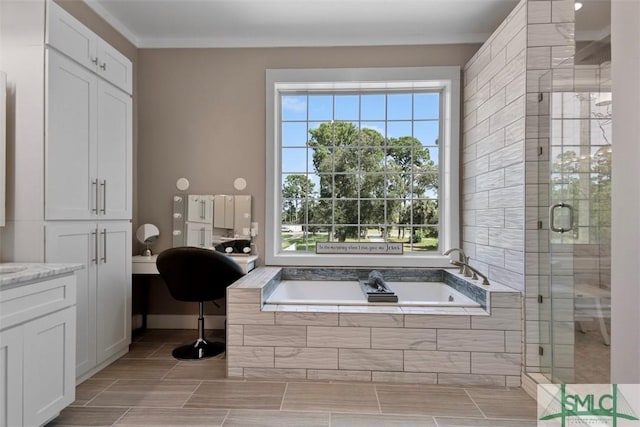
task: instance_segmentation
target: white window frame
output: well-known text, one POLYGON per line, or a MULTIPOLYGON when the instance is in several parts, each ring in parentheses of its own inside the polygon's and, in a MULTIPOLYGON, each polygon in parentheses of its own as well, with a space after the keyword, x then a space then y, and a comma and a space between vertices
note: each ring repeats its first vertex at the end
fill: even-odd
POLYGON ((400 255, 366 255, 322 254, 281 251, 280 246, 282 184, 280 135, 280 92, 295 90, 320 89, 337 90, 356 89, 437 89, 441 91, 442 112, 441 129, 440 177, 439 234, 440 248, 445 249, 459 246, 460 239, 459 166, 460 110, 460 67, 456 66, 438 67, 358 68, 323 69, 266 69, 266 170, 265 265, 299 266, 382 267, 446 267, 449 258, 438 253, 427 253, 413 252, 400 255))

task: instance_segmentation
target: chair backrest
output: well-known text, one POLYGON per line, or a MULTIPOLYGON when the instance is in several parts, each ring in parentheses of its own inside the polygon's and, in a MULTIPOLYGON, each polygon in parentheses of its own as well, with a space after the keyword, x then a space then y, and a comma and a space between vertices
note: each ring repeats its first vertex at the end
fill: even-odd
POLYGON ((176 247, 164 251, 158 255, 156 262, 157 269, 168 287, 169 291, 173 298, 182 301, 206 301, 224 298, 228 286, 244 275, 243 270, 233 259, 217 251, 194 247, 176 247))

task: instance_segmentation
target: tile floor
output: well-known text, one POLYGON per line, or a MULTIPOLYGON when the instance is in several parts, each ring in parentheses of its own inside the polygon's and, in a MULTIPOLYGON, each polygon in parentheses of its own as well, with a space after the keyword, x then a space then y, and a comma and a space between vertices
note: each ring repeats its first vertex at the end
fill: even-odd
POLYGON ((76 394, 77 400, 48 425, 53 426, 294 426, 342 426, 383 427, 410 426, 446 427, 535 427, 536 402, 519 388, 462 387, 341 382, 261 381, 225 380, 225 359, 221 357, 200 361, 178 361, 172 358, 171 351, 178 343, 187 343, 195 337, 196 331, 150 330, 134 339, 129 353, 77 387, 76 394))

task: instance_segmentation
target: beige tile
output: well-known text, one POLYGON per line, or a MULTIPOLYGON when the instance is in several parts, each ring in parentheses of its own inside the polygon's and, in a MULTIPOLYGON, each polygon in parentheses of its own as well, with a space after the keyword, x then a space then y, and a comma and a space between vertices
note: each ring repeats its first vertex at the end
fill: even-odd
POLYGON ((163 344, 158 342, 132 342, 129 347, 129 352, 122 357, 122 359, 130 359, 135 358, 137 359, 150 357, 153 353, 159 349, 163 344))
POLYGON ((558 24, 534 24, 528 26, 528 43, 529 47, 546 46, 562 46, 570 44, 575 39, 574 30, 574 23, 560 23, 558 24))
POLYGON ((514 387, 514 388, 523 386, 522 385, 521 376, 519 375, 515 375, 517 376, 506 376, 506 386, 509 387, 514 387))
POLYGON ((201 382, 193 380, 119 380, 97 396, 86 405, 89 406, 123 406, 132 407, 136 406, 153 407, 178 407, 182 406, 196 389, 201 382))
POLYGON ((504 352, 505 348, 505 344, 504 331, 482 330, 465 330, 439 329, 437 332, 437 349, 443 351, 476 351, 499 352, 504 352))
POLYGON ((341 313, 339 315, 339 322, 340 326, 372 327, 396 327, 398 328, 403 327, 403 314, 385 313, 370 314, 360 313, 341 313))
POLYGON ((121 426, 194 426, 221 426, 229 411, 225 409, 210 409, 200 408, 196 409, 174 408, 132 408, 114 425, 121 426))
POLYGON ((393 328, 371 328, 371 348, 413 350, 436 350, 436 329, 419 329, 405 328, 401 329, 393 328))
POLYGON ((255 304, 260 305, 262 302, 262 294, 260 288, 227 288, 226 302, 229 304, 255 304))
POLYGON ((261 427, 327 427, 330 425, 330 414, 326 413, 293 412, 273 411, 236 410, 231 410, 224 423, 224 427, 248 427, 252 426, 261 427))
POLYGON ((332 348, 303 348, 281 347, 276 347, 275 352, 275 368, 304 368, 327 369, 338 369, 338 349, 332 348))
POLYGON ((242 378, 244 375, 244 369, 246 368, 229 368, 228 366, 227 371, 227 377, 230 378, 242 378))
POLYGON ((280 326, 244 325, 244 345, 249 346, 302 347, 306 346, 307 339, 306 334, 306 326, 280 326))
POLYGON ((373 371, 403 371, 403 359, 402 350, 389 350, 367 349, 339 349, 339 369, 354 370, 370 369, 373 371))
POLYGON ((254 379, 297 380, 302 380, 307 378, 306 369, 271 368, 244 368, 244 377, 248 379, 254 379))
POLYGON ((551 1, 528 1, 527 4, 528 10, 527 17, 528 24, 547 23, 551 22, 551 1))
POLYGON ((520 389, 478 389, 470 388, 465 390, 482 411, 488 418, 500 418, 523 419, 535 420, 537 413, 536 401, 530 397, 527 393, 520 389))
POLYGON ((282 410, 289 411, 325 411, 371 413, 379 413, 379 408, 373 384, 365 384, 315 383, 289 383, 284 398, 282 406, 282 410))
POLYGON ((520 330, 521 326, 521 310, 518 308, 492 308, 491 311, 490 316, 474 316, 471 320, 472 329, 483 329, 506 330, 520 330))
POLYGON ((410 385, 405 386, 389 385, 375 385, 380 403, 382 413, 389 414, 407 414, 474 417, 481 418, 482 414, 462 388, 450 388, 435 386, 410 385))
POLYGON ((177 364, 177 360, 127 359, 119 359, 96 374, 91 378, 98 379, 161 379, 177 364))
POLYGON ((254 382, 232 381, 221 381, 219 382, 207 382, 201 384, 184 406, 186 408, 217 408, 240 409, 280 409, 285 388, 285 383, 277 382, 254 382))
POLYGON ((470 317, 466 315, 405 315, 405 328, 418 328, 422 329, 429 328, 466 329, 470 328, 470 317))
POLYGON ((371 348, 371 328, 347 327, 327 327, 309 326, 307 329, 307 347, 324 347, 347 348, 371 348))
POLYGON ((471 368, 471 358, 469 352, 439 351, 414 351, 408 350, 404 352, 404 370, 412 372, 433 372, 462 373, 469 373, 471 368))
POLYGON ((208 380, 225 378, 226 366, 226 359, 210 358, 209 359, 189 361, 179 361, 177 365, 166 375, 165 379, 179 379, 208 380))
POLYGON ((438 373, 438 384, 443 385, 470 386, 490 386, 505 387, 506 383, 505 376, 501 375, 464 374, 444 373, 438 373))
POLYGON ((521 294, 517 293, 512 293, 492 292, 490 295, 490 305, 491 309, 498 308, 520 308, 521 302, 521 294))
POLYGON ((138 342, 173 343, 178 344, 193 341, 197 336, 197 330, 187 330, 181 329, 177 330, 169 329, 149 329, 142 335, 133 341, 138 342))
POLYGON ((62 411, 60 415, 47 425, 48 427, 59 426, 111 426, 130 408, 104 408, 82 407, 68 407, 62 411))
POLYGON ((309 369, 307 371, 307 379, 311 380, 326 381, 339 381, 362 382, 371 382, 371 371, 361 370, 331 370, 309 369))
POLYGON ((424 427, 437 427, 434 421, 433 417, 407 416, 399 415, 355 414, 331 413, 331 427, 415 427, 419 426, 424 427))
POLYGON ((253 304, 227 304, 227 322, 229 325, 236 324, 240 324, 273 325, 275 322, 275 312, 266 312, 260 311, 259 305, 253 304))
POLYGON ((226 335, 227 333, 226 341, 227 345, 240 346, 244 345, 243 335, 244 335, 244 325, 228 325, 226 329, 226 335))
MULTIPOLYGON (((522 331, 505 331, 505 348, 506 352, 513 353, 522 353, 522 331)), ((531 322, 534 323, 539 323, 537 322, 531 322)))
POLYGON ((521 354, 503 353, 483 353, 473 352, 471 355, 471 373, 478 374, 520 375, 521 370, 521 354))
POLYGON ((338 326, 339 320, 339 315, 337 311, 333 313, 315 312, 284 312, 278 311, 275 315, 275 321, 276 325, 303 325, 326 326, 338 326))
POLYGON ((394 372, 374 371, 372 374, 372 382, 389 383, 423 384, 437 384, 437 374, 435 373, 402 372, 394 372))
POLYGON ((85 381, 77 386, 75 391, 76 393, 76 399, 72 405, 81 406, 85 404, 116 381, 117 380, 111 379, 98 379, 90 378, 85 381))
POLYGON ((179 346, 178 344, 173 343, 169 344, 163 344, 159 346, 157 350, 156 350, 146 358, 150 359, 159 359, 176 361, 177 359, 173 357, 172 353, 175 348, 179 346))
POLYGON ((244 367, 274 367, 274 347, 250 347, 228 346, 226 352, 226 358, 228 366, 233 368, 244 367))
POLYGON ((478 419, 464 418, 453 418, 435 417, 439 427, 517 427, 536 427, 537 423, 534 421, 527 421, 519 420, 515 423, 514 420, 478 419))

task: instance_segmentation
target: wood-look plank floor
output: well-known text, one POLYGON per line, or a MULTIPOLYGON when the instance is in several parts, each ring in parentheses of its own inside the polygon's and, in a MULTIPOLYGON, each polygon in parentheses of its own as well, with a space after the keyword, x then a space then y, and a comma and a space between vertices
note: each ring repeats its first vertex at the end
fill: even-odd
MULTIPOLYGON (((53 426, 194 426, 229 427, 233 426, 370 427, 536 427, 535 401, 518 388, 470 387, 315 381, 250 381, 225 379, 225 355, 202 361, 177 361, 170 356, 172 348, 195 338, 196 331, 151 330, 134 338, 129 353, 83 383, 76 388, 76 401, 48 425, 53 426)), ((217 330, 213 335, 221 336, 217 330)))

